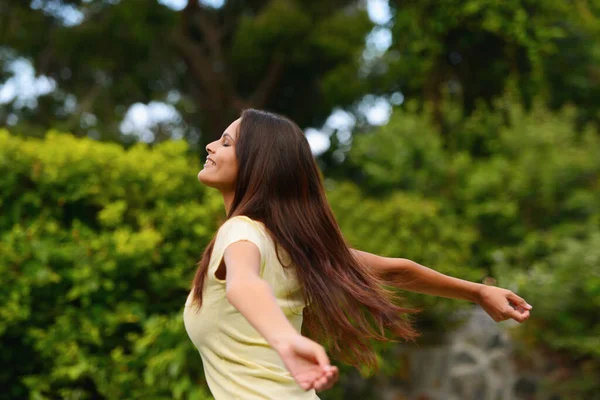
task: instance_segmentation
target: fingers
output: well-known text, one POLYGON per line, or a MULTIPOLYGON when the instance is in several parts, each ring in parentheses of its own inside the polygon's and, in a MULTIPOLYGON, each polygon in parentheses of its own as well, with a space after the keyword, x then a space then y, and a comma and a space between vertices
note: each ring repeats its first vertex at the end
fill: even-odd
POLYGON ((511 318, 520 323, 521 323, 528 319, 530 315, 530 313, 528 310, 524 310, 524 312, 520 312, 517 310, 510 307, 506 310, 505 314, 507 318, 511 318))
POLYGON ((318 391, 325 390, 332 387, 338 379, 339 373, 337 368, 330 365, 330 361, 323 347, 317 343, 307 338, 302 337, 293 342, 293 352, 307 363, 312 364, 310 371, 306 371, 295 376, 296 382, 305 390, 309 390, 313 388, 318 391))
POLYGON ((327 373, 326 375, 322 377, 315 380, 313 384, 313 386, 316 391, 320 391, 325 390, 326 385, 329 383, 329 377, 330 373, 327 373))
POLYGON ((306 391, 310 389, 311 389, 312 385, 313 384, 309 381, 303 381, 301 382, 297 382, 302 389, 306 391))
POLYGON ((319 365, 325 370, 330 369, 331 367, 329 359, 323 347, 319 345, 316 345, 317 348, 315 350, 315 356, 319 365))
POLYGON ((532 306, 527 303, 524 299, 512 292, 509 292, 506 298, 516 306, 520 306, 528 310, 532 310, 532 306))
POLYGON ((515 306, 507 309, 506 314, 507 318, 511 318, 515 320, 520 323, 524 322, 526 320, 531 316, 529 311, 533 308, 524 299, 512 292, 508 292, 507 299, 515 306))
POLYGON ((329 384, 322 390, 325 390, 331 388, 337 382, 339 378, 339 370, 336 368, 338 367, 332 367, 332 376, 330 380, 329 379, 329 384))
POLYGON ((336 383, 339 377, 339 370, 335 367, 331 367, 328 371, 324 373, 324 375, 320 377, 313 382, 313 388, 317 391, 321 391, 329 389, 336 383))

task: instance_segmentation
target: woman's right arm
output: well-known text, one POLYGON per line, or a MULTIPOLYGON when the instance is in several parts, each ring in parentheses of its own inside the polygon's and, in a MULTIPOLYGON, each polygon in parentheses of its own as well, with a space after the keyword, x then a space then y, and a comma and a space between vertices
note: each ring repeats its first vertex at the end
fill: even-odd
POLYGON ((256 245, 248 241, 240 241, 230 244, 225 251, 224 258, 226 269, 226 295, 229 302, 234 306, 280 355, 286 367, 300 386, 306 390, 313 388, 317 390, 324 390, 332 386, 337 379, 338 371, 336 367, 330 366, 329 360, 322 346, 298 333, 289 321, 277 303, 271 286, 259 276, 260 266, 260 253, 256 245))

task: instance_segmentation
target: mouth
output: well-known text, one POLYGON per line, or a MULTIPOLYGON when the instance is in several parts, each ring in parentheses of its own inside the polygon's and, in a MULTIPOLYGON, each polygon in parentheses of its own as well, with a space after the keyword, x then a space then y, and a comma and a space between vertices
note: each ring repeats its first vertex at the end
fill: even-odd
POLYGON ((216 164, 213 160, 207 157, 206 161, 205 162, 204 167, 211 166, 215 166, 216 164))

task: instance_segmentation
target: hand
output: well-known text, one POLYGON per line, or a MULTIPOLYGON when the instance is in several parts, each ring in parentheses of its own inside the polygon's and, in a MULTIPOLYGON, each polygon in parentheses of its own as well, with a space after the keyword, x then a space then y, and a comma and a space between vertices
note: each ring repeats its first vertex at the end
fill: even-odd
POLYGON ((530 317, 530 311, 533 308, 526 301, 509 290, 492 286, 482 286, 479 293, 478 303, 490 316, 494 321, 499 322, 509 319, 513 319, 521 324, 530 317))
POLYGON ((301 335, 294 335, 293 337, 283 340, 277 345, 276 349, 282 359, 284 364, 295 380, 304 390, 314 389, 320 391, 331 388, 338 379, 339 373, 338 368, 330 365, 329 360, 323 347, 317 343, 301 335))

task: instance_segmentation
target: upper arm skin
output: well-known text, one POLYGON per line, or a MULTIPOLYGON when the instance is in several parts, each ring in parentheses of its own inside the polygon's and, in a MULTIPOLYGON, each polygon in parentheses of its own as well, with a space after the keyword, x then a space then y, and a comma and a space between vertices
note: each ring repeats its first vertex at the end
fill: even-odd
POLYGON ((365 265, 372 269, 375 273, 380 274, 385 274, 391 272, 395 269, 395 265, 392 258, 383 257, 363 251, 355 249, 349 249, 354 256, 360 262, 365 265))
POLYGON ((242 240, 231 244, 227 247, 224 253, 224 258, 226 269, 226 289, 229 290, 233 284, 237 282, 250 280, 258 278, 259 280, 261 257, 260 252, 257 246, 253 243, 248 241, 242 240))

